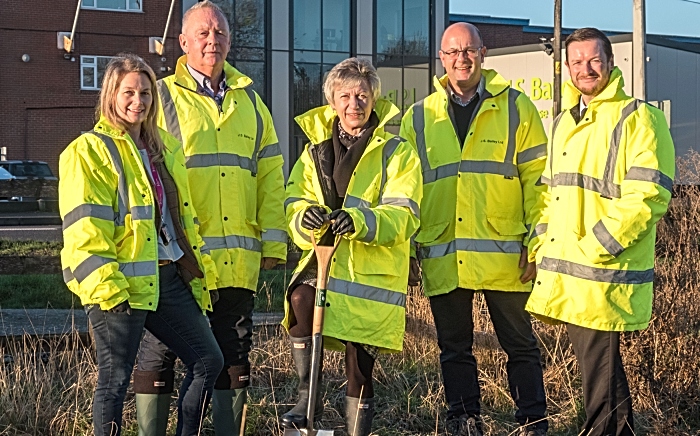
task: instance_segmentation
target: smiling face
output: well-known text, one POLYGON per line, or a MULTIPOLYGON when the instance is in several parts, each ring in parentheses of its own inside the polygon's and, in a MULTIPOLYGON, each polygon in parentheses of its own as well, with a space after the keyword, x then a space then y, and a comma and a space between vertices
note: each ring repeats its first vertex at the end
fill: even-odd
POLYGON ((353 135, 359 134, 369 119, 374 108, 375 103, 371 89, 364 79, 355 86, 349 87, 340 86, 334 90, 331 106, 337 113, 341 127, 347 132, 353 135))
POLYGON ((481 66, 484 60, 487 50, 474 26, 466 23, 458 23, 448 27, 444 33, 439 54, 442 64, 445 69, 451 85, 456 90, 469 91, 477 87, 481 78, 481 66))
POLYGON ((230 48, 230 35, 227 24, 224 18, 212 8, 200 8, 189 13, 185 21, 180 39, 181 48, 187 56, 187 62, 191 67, 213 79, 217 78, 221 72, 230 48))
POLYGON ((152 84, 148 76, 144 73, 130 72, 124 76, 116 92, 116 111, 117 115, 124 125, 131 133, 135 131, 139 133, 141 124, 145 121, 152 107, 153 97, 151 93, 152 84))
POLYGON ((567 49, 567 57, 566 64, 569 70, 573 85, 582 93, 582 98, 585 104, 602 92, 609 82, 611 72, 614 67, 613 56, 608 59, 604 52, 602 43, 596 39, 593 39, 570 43, 567 49))

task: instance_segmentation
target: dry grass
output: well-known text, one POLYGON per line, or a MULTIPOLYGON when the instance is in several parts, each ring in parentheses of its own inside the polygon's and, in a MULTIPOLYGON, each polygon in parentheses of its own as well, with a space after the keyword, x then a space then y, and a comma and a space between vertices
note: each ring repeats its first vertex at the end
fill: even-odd
MULTIPOLYGON (((700 190, 685 190, 684 196, 673 200, 669 215, 660 223, 653 318, 649 330, 623 335, 623 355, 633 396, 637 435, 700 435, 700 190)), ((0 435, 81 435, 89 433, 91 395, 96 378, 93 351, 81 349, 70 336, 46 346, 42 354, 39 341, 28 339, 5 347, 1 354, 14 356, 0 370, 0 435)), ((408 298, 408 317, 404 352, 381 357, 376 368, 378 411, 374 424, 377 435, 436 435, 443 428, 444 404, 434 327, 427 300, 413 291, 408 298)), ((247 435, 281 435, 276 419, 295 401, 296 376, 293 371, 285 334, 278 329, 257 331, 252 356, 254 375, 248 414, 247 435)), ((534 323, 542 347, 552 435, 576 435, 583 416, 578 367, 563 328, 534 323)), ((490 435, 508 435, 514 433, 513 405, 508 393, 505 356, 495 342, 482 299, 475 300, 475 325, 482 333, 477 336, 475 353, 479 363, 485 427, 490 435)), ((322 428, 343 429, 344 362, 340 353, 326 353, 323 393, 326 405, 322 428)), ((700 155, 695 155, 681 163, 681 173, 686 181, 700 182, 700 155)), ((125 435, 136 435, 133 396, 129 395, 125 407, 125 435)), ((208 421, 204 434, 213 435, 208 421)))

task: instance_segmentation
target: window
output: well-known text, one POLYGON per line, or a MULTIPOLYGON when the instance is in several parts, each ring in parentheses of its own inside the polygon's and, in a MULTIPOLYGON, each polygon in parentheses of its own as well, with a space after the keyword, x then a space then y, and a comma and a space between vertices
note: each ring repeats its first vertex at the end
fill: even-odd
MULTIPOLYGON (((376 64, 378 73, 381 79, 383 96, 396 104, 403 113, 413 104, 429 94, 430 72, 430 12, 433 7, 431 0, 377 0, 375 5, 376 29, 376 64)), ((389 122, 397 134, 400 121, 400 116, 389 122)))
MULTIPOLYGON (((294 0, 293 5, 293 43, 294 53, 293 82, 293 115, 299 115, 313 108, 327 104, 322 88, 325 75, 334 65, 351 56, 351 21, 350 0, 294 0)), ((290 152, 292 160, 300 155, 308 140, 296 123, 294 129, 294 141, 290 152)))
POLYGON ((263 101, 267 103, 267 89, 268 83, 267 79, 266 34, 266 0, 211 0, 221 8, 228 20, 231 31, 231 46, 226 60, 244 74, 253 80, 253 89, 259 94, 263 101))
POLYGON ((99 56, 81 56, 81 90, 99 90, 101 87, 103 76, 107 65, 112 58, 113 57, 99 56))
POLYGON ((142 0, 82 0, 82 9, 89 9, 104 10, 117 11, 140 12, 142 11, 142 0))

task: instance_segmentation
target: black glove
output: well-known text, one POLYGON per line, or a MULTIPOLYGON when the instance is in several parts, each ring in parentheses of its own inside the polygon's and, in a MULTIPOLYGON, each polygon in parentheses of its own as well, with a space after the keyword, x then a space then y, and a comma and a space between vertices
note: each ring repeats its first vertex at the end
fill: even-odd
POLYGON ((329 219, 334 221, 331 226, 331 230, 334 234, 338 235, 342 235, 348 233, 355 233, 355 228, 354 223, 351 216, 344 209, 339 209, 334 211, 329 215, 329 219))
POLYGON ((306 210, 302 219, 302 227, 308 230, 316 230, 321 228, 327 219, 326 211, 324 208, 317 206, 312 206, 306 210))
POLYGON ((127 315, 131 315, 132 313, 130 305, 127 300, 108 310, 109 312, 116 313, 126 313, 127 315))

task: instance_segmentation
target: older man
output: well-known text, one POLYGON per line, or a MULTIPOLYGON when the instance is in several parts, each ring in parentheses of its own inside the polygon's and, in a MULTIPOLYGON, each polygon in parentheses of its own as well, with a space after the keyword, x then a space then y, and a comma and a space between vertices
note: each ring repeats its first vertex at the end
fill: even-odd
POLYGON ((541 179, 550 187, 541 199, 543 212, 534 230, 531 260, 538 259, 538 277, 526 309, 544 320, 565 324, 582 373, 586 419, 581 435, 634 435, 630 393, 620 354, 620 332, 644 329, 648 326, 652 308, 656 223, 665 214, 670 198, 675 168, 673 143, 664 115, 658 110, 625 94, 622 73, 615 66, 610 40, 598 29, 584 28, 575 31, 566 40, 566 64, 572 78, 564 85, 562 107, 566 108, 554 121, 550 137, 548 163, 541 179))
MULTIPOLYGON (((180 43, 185 55, 178 60, 175 74, 158 82, 162 108, 160 124, 183 143, 194 206, 200 219, 200 233, 216 264, 219 279, 217 285, 220 297, 209 317, 212 329, 224 356, 225 366, 217 380, 213 397, 213 422, 217 434, 226 435, 238 434, 250 375, 248 355, 251 347, 253 299, 260 268, 269 269, 286 259, 287 242, 283 203, 284 199, 283 160, 269 111, 252 88, 252 81, 225 61, 230 45, 229 25, 222 11, 209 0, 196 4, 184 14, 180 43)), ((142 433, 167 419, 167 406, 172 388, 172 360, 162 345, 148 335, 144 340, 139 358, 139 368, 134 378, 139 420, 142 433)))
POLYGON ((543 188, 537 184, 543 170, 546 152, 546 137, 538 112, 526 95, 510 87, 509 82, 492 70, 481 69, 487 50, 476 27, 466 23, 457 23, 447 28, 442 38, 440 56, 447 75, 435 81, 436 92, 414 105, 403 118, 400 135, 416 144, 422 163, 424 195, 421 207, 421 227, 415 238, 420 247, 417 253, 421 260, 425 294, 429 297, 437 331, 441 365, 448 407, 446 428, 449 435, 481 435, 480 398, 476 361, 472 353, 473 339, 472 305, 475 291, 483 293, 499 341, 508 356, 507 369, 511 395, 517 407, 516 417, 520 425, 519 435, 543 435, 547 432, 546 404, 539 350, 533 333, 529 314, 524 310, 535 273, 534 263, 527 263, 528 227, 539 218, 539 210, 533 206, 543 188))

